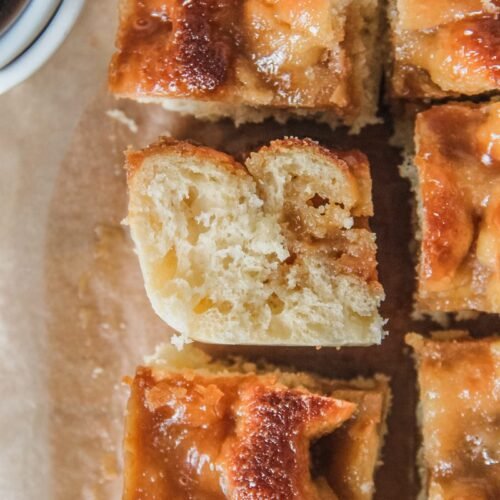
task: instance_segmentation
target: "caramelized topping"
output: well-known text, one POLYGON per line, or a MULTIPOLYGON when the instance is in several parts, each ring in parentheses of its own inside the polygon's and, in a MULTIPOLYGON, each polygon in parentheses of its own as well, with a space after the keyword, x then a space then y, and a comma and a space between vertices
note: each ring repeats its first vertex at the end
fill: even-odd
POLYGON ((251 105, 318 107, 336 107, 339 112, 353 108, 354 100, 349 82, 352 71, 344 45, 345 6, 340 6, 338 11, 333 10, 330 0, 287 0, 283 1, 249 0, 242 2, 231 0, 164 1, 152 0, 127 0, 123 5, 117 43, 117 51, 112 60, 109 77, 110 89, 117 94, 136 97, 191 97, 208 100, 223 100, 251 105))
POLYGON ((240 42, 236 32, 234 20, 238 17, 238 8, 233 0, 203 0, 183 2, 179 0, 166 2, 155 0, 129 0, 123 9, 117 43, 118 51, 112 60, 110 72, 110 85, 113 91, 125 94, 137 94, 158 96, 168 94, 183 96, 202 95, 219 90, 230 77, 236 45, 240 42))
POLYGON ((454 104, 437 106, 419 115, 417 119, 416 138, 418 149, 415 161, 419 173, 422 208, 422 247, 419 271, 419 304, 422 309, 450 311, 469 309, 500 312, 500 246, 496 243, 500 236, 498 206, 500 202, 500 163, 497 153, 500 143, 500 103, 479 106, 454 104))
POLYGON ((265 375, 231 373, 216 375, 187 370, 181 373, 166 373, 153 368, 140 368, 131 385, 131 395, 128 407, 125 443, 126 459, 125 499, 154 498, 184 499, 188 498, 219 499, 229 498, 248 499, 272 498, 333 500, 337 498, 368 499, 373 491, 373 475, 380 444, 381 425, 385 414, 387 387, 386 380, 366 381, 367 389, 358 389, 346 383, 317 380, 319 395, 301 388, 289 388, 279 383, 276 372, 265 375), (322 448, 322 461, 311 463, 310 448, 312 441, 322 448))
POLYGON ((397 0, 400 27, 404 30, 422 30, 431 28, 466 18, 476 17, 488 13, 494 14, 497 9, 493 4, 480 0, 397 0))
POLYGON ((355 406, 346 402, 294 390, 250 386, 240 390, 240 400, 236 410, 238 418, 235 435, 228 443, 227 476, 227 493, 230 498, 247 499, 270 498, 302 499, 306 498, 311 500, 323 498, 312 480, 310 472, 309 444, 311 440, 331 432, 351 416, 355 406))
POLYGON ((340 20, 331 14, 331 0, 287 0, 276 2, 265 0, 249 0, 244 3, 245 29, 247 36, 247 47, 250 58, 264 81, 270 84, 279 96, 286 96, 297 104, 312 106, 316 103, 328 103, 343 74, 346 70, 343 51, 332 53, 332 47, 338 46, 342 41, 344 34, 340 20))
POLYGON ((132 500, 138 498, 168 498, 173 500, 189 498, 224 499, 220 484, 220 474, 217 468, 221 446, 232 429, 230 407, 231 401, 235 396, 236 388, 222 379, 215 385, 193 378, 189 379, 175 374, 157 382, 149 369, 140 369, 134 379, 128 410, 125 444, 127 471, 124 498, 132 500))
POLYGON ((406 339, 417 353, 422 410, 423 440, 425 464, 428 470, 428 498, 456 498, 485 500, 500 498, 500 387, 498 382, 500 374, 500 343, 499 339, 440 341, 426 340, 412 333, 406 339))
POLYGON ((332 435, 325 438, 323 445, 328 447, 329 456, 327 460, 328 480, 339 499, 366 500, 372 499, 374 492, 374 481, 373 472, 377 465, 381 443, 380 437, 382 433, 387 404, 387 393, 380 387, 374 390, 354 390, 350 388, 336 389, 331 396, 357 403, 356 418, 350 420, 332 435))
POLYGON ((357 151, 338 152, 327 152, 335 156, 334 160, 342 173, 328 184, 323 181, 304 174, 291 179, 286 188, 284 209, 282 215, 282 224, 285 234, 292 233, 288 239, 290 252, 297 256, 306 255, 328 263, 333 275, 344 274, 355 275, 368 282, 377 280, 376 244, 368 226, 368 217, 374 213, 371 198, 371 181, 368 161, 365 155, 357 151))
POLYGON ((408 48, 408 62, 427 71, 434 83, 442 90, 448 92, 456 92, 469 95, 485 92, 500 88, 500 20, 492 18, 485 18, 477 20, 466 20, 453 23, 441 27, 432 33, 419 36, 416 44, 408 48))
POLYGON ((473 95, 500 89, 500 7, 490 2, 482 2, 478 0, 440 0, 436 3, 429 0, 422 1, 400 0, 398 4, 398 19, 394 29, 395 59, 393 75, 393 87, 397 95, 414 98, 425 97, 443 97, 449 94, 460 94, 473 95))

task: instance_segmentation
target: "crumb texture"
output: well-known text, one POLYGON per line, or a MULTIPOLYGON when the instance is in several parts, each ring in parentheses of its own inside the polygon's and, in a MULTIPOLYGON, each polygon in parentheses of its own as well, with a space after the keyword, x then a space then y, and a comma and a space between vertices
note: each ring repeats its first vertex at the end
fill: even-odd
POLYGON ((128 220, 137 249, 149 297, 157 313, 186 338, 219 343, 313 345, 369 344, 381 342, 383 322, 377 311, 384 292, 377 280, 375 235, 368 230, 367 217, 372 214, 370 173, 366 157, 358 152, 331 152, 310 141, 288 140, 274 142, 251 155, 244 167, 227 156, 208 149, 170 141, 146 150, 129 154, 129 183, 130 199, 128 220))

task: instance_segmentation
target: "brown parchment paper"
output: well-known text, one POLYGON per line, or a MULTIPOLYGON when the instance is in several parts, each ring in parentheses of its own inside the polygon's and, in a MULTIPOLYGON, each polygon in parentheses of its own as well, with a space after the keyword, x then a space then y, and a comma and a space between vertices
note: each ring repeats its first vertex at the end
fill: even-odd
MULTIPOLYGON (((0 96, 0 498, 9 500, 54 499, 52 485, 58 481, 59 471, 54 469, 51 453, 57 442, 51 442, 50 432, 55 416, 50 392, 47 387, 48 367, 47 301, 44 264, 50 202, 63 158, 82 112, 103 84, 110 55, 112 51, 117 19, 117 0, 86 0, 83 10, 73 30, 47 64, 25 82, 0 96)), ((85 498, 80 488, 76 487, 70 498, 85 498)))
MULTIPOLYGON (((45 254, 45 284, 47 292, 48 331, 47 343, 48 388, 52 407, 49 435, 52 442, 52 468, 58 471, 55 487, 56 498, 68 498, 77 490, 96 498, 117 498, 120 491, 122 419, 127 391, 119 382, 123 375, 132 373, 144 354, 152 353, 155 343, 169 339, 169 328, 154 315, 145 295, 136 257, 126 227, 120 224, 126 213, 127 200, 122 151, 128 146, 143 146, 162 134, 194 140, 241 157, 271 139, 288 135, 313 137, 328 146, 362 149, 370 158, 374 187, 375 216, 372 225, 377 234, 380 278, 388 296, 381 310, 388 321, 389 335, 380 347, 335 349, 203 346, 215 356, 238 353, 255 359, 259 357, 305 370, 314 370, 329 376, 348 378, 380 372, 389 375, 394 396, 384 451, 384 464, 377 473, 377 498, 386 500, 415 498, 418 488, 415 463, 419 444, 415 418, 416 396, 413 362, 403 342, 404 333, 411 330, 426 331, 432 324, 410 322, 414 274, 409 247, 412 232, 408 185, 398 174, 399 152, 388 145, 392 131, 389 123, 368 128, 356 137, 340 131, 333 132, 326 126, 297 122, 281 125, 271 122, 234 128, 230 122, 205 123, 169 113, 157 106, 115 100, 102 91, 85 113, 78 127, 56 182, 50 206, 45 254)), ((476 333, 485 333, 496 324, 493 318, 482 317, 473 323, 476 333)))
POLYGON ((383 311, 390 320, 388 328, 392 333, 380 347, 343 349, 287 348, 264 348, 205 346, 216 355, 238 352, 251 357, 260 357, 337 377, 352 377, 382 372, 391 376, 394 399, 384 456, 385 465, 378 473, 378 498, 411 498, 415 492, 415 381, 411 362, 402 346, 402 336, 411 326, 408 321, 413 272, 408 249, 410 235, 407 185, 397 175, 398 153, 388 146, 390 130, 387 126, 372 127, 359 136, 349 136, 315 124, 294 123, 284 126, 269 122, 235 129, 230 123, 208 124, 170 114, 155 106, 116 101, 102 92, 83 116, 57 179, 50 208, 47 244, 45 250, 48 321, 48 380, 54 420, 50 433, 53 444, 53 467, 60 472, 55 488, 57 498, 66 498, 77 489, 102 499, 119 496, 121 466, 120 445, 123 411, 127 391, 120 383, 121 375, 132 373, 144 354, 152 352, 155 343, 168 338, 168 328, 155 317, 144 294, 142 281, 127 229, 120 224, 126 212, 126 191, 122 151, 129 145, 145 145, 158 135, 167 133, 179 138, 189 138, 240 156, 273 138, 292 135, 313 137, 328 145, 362 148, 370 158, 375 185, 374 196, 377 215, 373 224, 379 240, 380 274, 388 295, 383 311))
MULTIPOLYGON (((391 123, 368 128, 356 137, 318 125, 303 123, 250 125, 236 129, 229 123, 208 124, 170 114, 155 106, 116 100, 107 95, 104 84, 107 60, 112 49, 116 13, 114 0, 89 0, 77 27, 55 58, 34 78, 0 99, 0 238, 0 456, 0 499, 112 499, 121 497, 122 471, 121 448, 122 425, 127 389, 121 382, 122 375, 129 375, 158 342, 168 340, 170 329, 155 316, 144 293, 142 280, 127 228, 120 224, 126 213, 126 191, 122 151, 129 145, 142 147, 162 133, 192 139, 240 156, 271 139, 287 135, 308 136, 335 147, 362 149, 370 158, 374 187, 375 216, 371 224, 378 238, 379 275, 388 296, 382 308, 389 334, 380 347, 334 349, 203 346, 215 356, 238 353, 332 376, 349 378, 379 372, 389 374, 394 395, 382 465, 377 474, 377 496, 380 500, 414 499, 419 489, 415 464, 419 444, 415 418, 416 399, 414 366, 402 337, 409 329, 425 332, 436 324, 410 321, 414 275, 409 246, 412 231, 409 186, 398 175, 399 152, 388 145, 391 123)), ((483 316, 463 324, 480 336, 500 329, 497 318, 483 316)))

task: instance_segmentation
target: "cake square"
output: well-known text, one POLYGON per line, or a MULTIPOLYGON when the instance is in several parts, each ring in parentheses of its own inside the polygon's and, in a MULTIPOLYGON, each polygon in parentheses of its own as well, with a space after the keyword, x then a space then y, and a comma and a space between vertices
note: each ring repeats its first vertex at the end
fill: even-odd
POLYGON ((417 209, 420 229, 416 237, 421 239, 418 273, 417 309, 421 311, 441 311, 445 312, 472 311, 500 313, 500 101, 481 104, 452 103, 434 107, 417 115, 415 133, 416 153, 413 166, 407 174, 412 178, 417 197, 417 209))
POLYGON ((392 47, 392 64, 391 87, 394 96, 407 99, 438 98, 462 95, 475 95, 500 90, 500 5, 493 0, 392 0, 389 7, 392 47))
POLYGON ((139 498, 275 498, 320 499, 349 498, 355 500, 369 500, 374 492, 374 471, 378 462, 389 399, 388 381, 384 376, 352 382, 335 381, 308 374, 282 371, 272 366, 257 366, 239 359, 227 365, 212 361, 205 353, 189 345, 182 353, 169 346, 160 349, 148 366, 140 367, 132 381, 126 421, 125 442, 125 500, 139 498))
POLYGON ((379 343, 383 335, 383 321, 377 311, 384 294, 377 277, 375 235, 369 230, 367 220, 373 212, 369 166, 366 157, 358 151, 338 151, 327 149, 312 141, 289 138, 275 141, 249 156, 244 166, 228 155, 208 148, 166 139, 146 149, 128 152, 129 223, 150 300, 157 314, 180 334, 173 341, 183 343, 189 339, 212 343, 282 345, 357 345, 379 343))
POLYGON ((492 337, 474 340, 464 332, 440 332, 439 338, 426 339, 416 334, 407 335, 407 343, 413 347, 416 356, 420 391, 421 428, 423 437, 422 458, 422 473, 424 496, 430 500, 447 499, 495 499, 500 497, 500 339, 492 337))
POLYGON ((290 114, 313 117, 331 124, 345 123, 356 130, 363 125, 375 121, 382 58, 375 57, 380 17, 378 0, 282 0, 270 2, 265 0, 202 0, 196 1, 170 0, 159 2, 155 0, 122 0, 116 52, 112 60, 109 73, 109 87, 116 95, 140 100, 160 102, 167 108, 209 119, 231 116, 236 122, 261 121, 270 115, 284 121, 290 114))

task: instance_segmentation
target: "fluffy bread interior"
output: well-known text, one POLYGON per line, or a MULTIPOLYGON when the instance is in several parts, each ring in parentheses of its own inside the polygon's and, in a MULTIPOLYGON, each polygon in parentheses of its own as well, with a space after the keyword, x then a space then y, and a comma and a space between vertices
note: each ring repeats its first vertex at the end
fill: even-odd
POLYGON ((144 276, 147 293, 157 314, 181 334, 180 343, 192 339, 213 343, 240 344, 324 345, 358 345, 379 343, 383 334, 383 321, 377 312, 384 293, 376 278, 375 237, 366 227, 366 217, 372 213, 370 194, 371 184, 366 160, 355 168, 359 160, 354 151, 344 159, 310 141, 286 140, 275 142, 250 157, 245 168, 226 155, 209 149, 171 141, 165 141, 146 150, 129 153, 129 222, 144 276))

